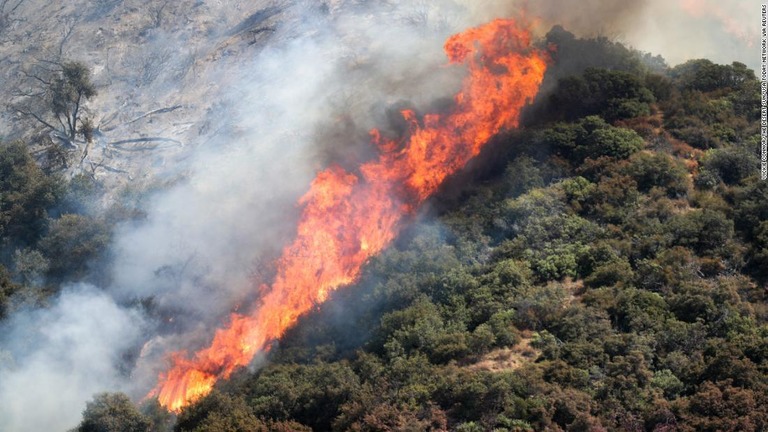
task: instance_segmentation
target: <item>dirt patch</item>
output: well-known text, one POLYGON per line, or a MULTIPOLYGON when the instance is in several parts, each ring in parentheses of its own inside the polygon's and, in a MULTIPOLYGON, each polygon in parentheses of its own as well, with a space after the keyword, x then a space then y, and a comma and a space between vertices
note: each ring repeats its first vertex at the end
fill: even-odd
POLYGON ((531 346, 532 336, 531 332, 524 332, 521 341, 513 347, 500 348, 492 351, 479 358, 476 362, 468 365, 467 368, 471 370, 497 372, 502 372, 515 370, 529 363, 535 362, 542 353, 538 350, 531 346))

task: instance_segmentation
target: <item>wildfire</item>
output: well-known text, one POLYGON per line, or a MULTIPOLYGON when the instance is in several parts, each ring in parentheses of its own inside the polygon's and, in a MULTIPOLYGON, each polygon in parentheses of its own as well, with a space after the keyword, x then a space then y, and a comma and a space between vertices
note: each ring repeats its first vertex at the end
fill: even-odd
POLYGON ((335 166, 319 173, 300 202, 302 213, 295 240, 284 249, 278 262, 275 279, 251 314, 232 313, 228 326, 217 331, 210 346, 198 352, 191 358, 179 353, 172 355, 173 368, 159 377, 159 385, 149 394, 171 411, 178 411, 192 401, 209 393, 217 379, 229 377, 234 370, 249 363, 257 353, 269 349, 268 343, 280 337, 303 314, 326 299, 333 290, 356 281, 364 262, 384 248, 395 238, 406 218, 450 176, 479 153, 484 144, 502 129, 517 126, 520 110, 536 95, 546 68, 546 54, 530 47, 530 35, 527 28, 510 19, 499 19, 450 37, 444 47, 450 63, 466 63, 469 72, 449 114, 429 114, 420 119, 414 112, 406 110, 402 114, 411 127, 403 141, 387 141, 374 129, 370 135, 381 151, 379 157, 362 165, 357 175, 335 166))

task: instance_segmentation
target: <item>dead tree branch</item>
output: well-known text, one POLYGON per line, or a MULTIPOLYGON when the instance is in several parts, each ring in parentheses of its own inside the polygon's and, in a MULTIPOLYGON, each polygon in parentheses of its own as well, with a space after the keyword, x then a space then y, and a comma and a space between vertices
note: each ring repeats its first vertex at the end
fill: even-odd
MULTIPOLYGON (((104 132, 108 132, 116 129, 123 126, 131 124, 149 116, 171 112, 183 108, 183 105, 174 105, 174 106, 162 108, 147 112, 136 117, 130 120, 120 124, 114 126, 108 127, 101 127, 100 130, 104 132)), ((114 112, 116 113, 109 117, 107 121, 102 122, 102 125, 111 122, 116 117, 118 113, 114 112)))
MULTIPOLYGON (((118 147, 126 144, 148 142, 164 142, 173 143, 183 147, 183 143, 177 140, 169 138, 157 137, 147 137, 145 138, 141 138, 122 140, 110 143, 109 145, 118 147)), ((121 150, 136 151, 133 149, 125 149, 125 148, 121 150)), ((136 150, 147 150, 146 148, 136 150)))

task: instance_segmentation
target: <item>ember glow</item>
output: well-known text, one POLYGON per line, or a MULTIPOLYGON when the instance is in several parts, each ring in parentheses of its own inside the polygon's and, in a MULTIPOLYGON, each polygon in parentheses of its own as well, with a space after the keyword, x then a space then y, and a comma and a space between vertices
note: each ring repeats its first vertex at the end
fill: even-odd
POLYGON ((159 377, 159 383, 149 396, 156 397, 164 407, 177 412, 192 401, 209 393, 218 379, 229 377, 234 370, 248 364, 257 353, 264 351, 305 313, 326 300, 333 290, 352 283, 357 279, 364 263, 393 240, 406 220, 424 200, 434 193, 447 177, 463 167, 500 130, 517 126, 521 109, 536 95, 546 68, 546 54, 530 47, 529 30, 512 19, 498 19, 492 22, 450 37, 443 47, 451 64, 466 64, 468 75, 450 113, 419 116, 407 110, 401 113, 409 124, 407 136, 399 140, 387 140, 375 129, 370 134, 380 150, 379 157, 362 165, 357 173, 348 172, 339 167, 332 167, 318 174, 307 193, 299 201, 302 212, 295 240, 283 250, 274 280, 250 314, 232 313, 227 327, 217 331, 210 346, 189 357, 183 353, 173 354, 171 369, 159 377))

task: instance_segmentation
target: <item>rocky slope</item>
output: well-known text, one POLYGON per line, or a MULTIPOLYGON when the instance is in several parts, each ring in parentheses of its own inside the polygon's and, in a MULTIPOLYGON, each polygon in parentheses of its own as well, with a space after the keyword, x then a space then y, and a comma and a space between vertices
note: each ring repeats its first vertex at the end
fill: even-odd
MULTIPOLYGON (((85 142, 78 141, 67 147, 70 173, 84 172, 112 182, 149 178, 162 167, 178 163, 189 153, 186 147, 198 145, 214 136, 218 129, 227 127, 226 98, 222 91, 230 77, 237 77, 242 68, 274 33, 277 20, 290 20, 287 1, 227 1, 205 2, 196 0, 172 1, 115 0, 51 2, 36 0, 4 1, 0 23, 0 97, 10 105, 0 116, 0 136, 4 139, 29 138, 31 129, 35 132, 34 142, 42 149, 62 145, 47 128, 32 118, 18 113, 15 107, 29 105, 32 101, 25 95, 38 90, 42 84, 29 76, 52 62, 81 61, 90 68, 98 94, 87 103, 87 116, 92 118, 97 129, 94 143, 86 150, 85 142)), ((36 111, 45 116, 47 107, 35 106, 36 111)))

